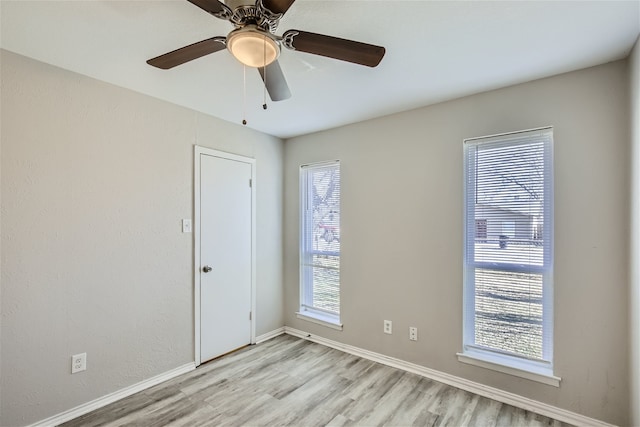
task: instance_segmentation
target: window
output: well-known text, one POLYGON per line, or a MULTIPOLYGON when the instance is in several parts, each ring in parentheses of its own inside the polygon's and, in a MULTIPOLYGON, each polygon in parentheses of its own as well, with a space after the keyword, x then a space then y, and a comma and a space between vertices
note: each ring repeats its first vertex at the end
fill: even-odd
POLYGON ((487 237, 487 220, 485 219, 477 219, 475 220, 476 230, 476 239, 486 239, 487 237))
POLYGON ((340 242, 341 238, 340 225, 340 166, 338 161, 304 166, 301 169, 300 182, 301 187, 300 274, 301 284, 299 317, 341 330, 340 317, 340 242))
POLYGON ((553 377, 552 360, 552 341, 553 319, 552 292, 553 265, 552 152, 553 137, 551 128, 464 140, 465 223, 463 352, 458 356, 461 361, 500 370, 555 385, 559 385, 559 378, 553 377))

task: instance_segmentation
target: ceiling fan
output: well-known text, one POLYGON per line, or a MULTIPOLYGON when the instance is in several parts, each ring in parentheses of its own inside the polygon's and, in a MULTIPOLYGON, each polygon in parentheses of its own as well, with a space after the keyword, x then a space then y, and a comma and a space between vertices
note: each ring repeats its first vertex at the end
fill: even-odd
POLYGON ((247 66, 257 68, 272 101, 279 101, 289 98, 291 94, 285 78, 277 59, 283 46, 292 50, 314 54, 371 67, 378 66, 385 53, 385 48, 355 41, 319 34, 297 30, 286 30, 281 37, 275 34, 279 21, 295 0, 256 0, 255 5, 239 5, 233 9, 218 0, 187 0, 217 18, 230 21, 236 27, 226 37, 218 36, 195 43, 148 60, 148 64, 161 69, 169 69, 198 58, 227 48, 236 59, 247 66))

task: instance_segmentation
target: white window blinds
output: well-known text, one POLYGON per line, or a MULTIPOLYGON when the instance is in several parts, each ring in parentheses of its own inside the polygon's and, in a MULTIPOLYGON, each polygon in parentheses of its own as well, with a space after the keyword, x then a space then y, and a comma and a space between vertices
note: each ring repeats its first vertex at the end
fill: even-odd
POLYGON ((301 255, 301 312, 310 315, 317 315, 330 318, 334 321, 339 321, 340 303, 340 164, 336 161, 328 163, 309 165, 301 167, 301 255))
POLYGON ((550 366, 552 358, 552 332, 553 326, 552 289, 553 245, 552 128, 534 130, 464 141, 465 223, 464 272, 464 351, 482 351, 550 366))

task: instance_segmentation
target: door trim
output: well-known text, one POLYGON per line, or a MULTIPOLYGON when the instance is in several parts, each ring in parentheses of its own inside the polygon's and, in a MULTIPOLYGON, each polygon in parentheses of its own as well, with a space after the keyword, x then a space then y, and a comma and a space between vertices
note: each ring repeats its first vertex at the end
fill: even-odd
POLYGON ((200 294, 201 286, 200 277, 201 251, 200 232, 201 226, 200 203, 200 194, 201 190, 200 181, 201 176, 200 159, 202 155, 210 156, 251 164, 251 179, 252 183, 251 196, 251 295, 250 344, 255 344, 256 324, 256 208, 256 159, 195 145, 194 146, 194 265, 194 358, 196 367, 201 364, 201 301, 200 294))

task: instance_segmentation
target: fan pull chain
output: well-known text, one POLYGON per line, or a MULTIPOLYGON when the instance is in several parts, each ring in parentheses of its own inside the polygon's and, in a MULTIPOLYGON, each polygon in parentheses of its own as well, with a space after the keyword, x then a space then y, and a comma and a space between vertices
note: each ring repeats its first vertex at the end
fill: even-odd
POLYGON ((263 109, 266 110, 267 108, 266 96, 267 88, 267 83, 266 50, 266 36, 263 36, 263 72, 264 80, 263 101, 263 109))
POLYGON ((266 96, 267 89, 266 86, 267 72, 266 67, 267 66, 263 67, 263 72, 265 83, 264 81, 263 96, 263 109, 265 110, 267 109, 266 96))
POLYGON ((246 117, 246 65, 243 65, 243 111, 242 115, 243 117, 242 124, 245 125, 247 124, 246 117))

